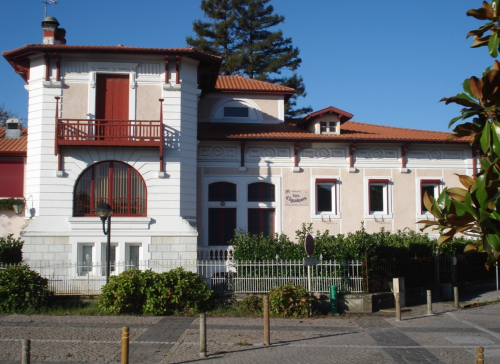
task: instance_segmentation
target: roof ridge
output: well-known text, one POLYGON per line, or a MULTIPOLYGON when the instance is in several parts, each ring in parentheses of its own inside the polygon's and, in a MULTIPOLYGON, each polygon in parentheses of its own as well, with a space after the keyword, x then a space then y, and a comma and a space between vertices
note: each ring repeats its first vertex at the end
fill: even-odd
POLYGON ((450 134, 454 132, 434 131, 435 130, 418 129, 412 128, 393 126, 383 125, 360 122, 350 120, 345 123, 354 123, 360 125, 366 125, 372 127, 377 127, 391 129, 407 130, 421 132, 441 133, 446 134, 450 134))

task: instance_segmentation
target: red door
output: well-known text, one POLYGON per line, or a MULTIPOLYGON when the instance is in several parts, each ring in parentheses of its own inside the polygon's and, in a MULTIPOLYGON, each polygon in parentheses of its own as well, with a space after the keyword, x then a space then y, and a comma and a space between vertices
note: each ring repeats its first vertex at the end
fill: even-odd
POLYGON ((118 124, 110 130, 111 124, 107 122, 110 120, 128 120, 129 116, 129 75, 98 74, 96 82, 96 117, 98 125, 97 135, 106 136, 111 136, 116 134, 121 130, 127 131, 127 126, 118 124))

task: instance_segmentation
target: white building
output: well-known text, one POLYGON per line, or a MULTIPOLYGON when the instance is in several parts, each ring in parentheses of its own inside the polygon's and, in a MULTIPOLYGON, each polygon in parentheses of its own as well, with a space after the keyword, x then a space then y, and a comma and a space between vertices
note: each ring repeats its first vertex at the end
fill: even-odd
POLYGON ((107 202, 115 208, 112 218, 112 258, 119 261, 162 259, 192 259, 207 249, 224 248, 235 229, 264 234, 285 233, 291 237, 303 223, 313 222, 315 229, 328 230, 333 234, 355 231, 364 223, 368 231, 414 229, 426 213, 421 201, 424 190, 436 196, 444 187, 458 185, 457 173, 471 175, 477 166, 476 153, 465 139, 445 142, 447 133, 379 126, 351 121, 352 114, 333 107, 314 112, 295 124, 285 121, 283 105, 294 89, 237 76, 218 76, 221 59, 189 48, 140 48, 120 46, 67 46, 58 21, 51 17, 43 21, 43 44, 31 44, 2 54, 25 81, 29 97, 27 158, 24 194, 32 202, 26 212, 22 235, 25 241, 24 258, 28 260, 81 261, 85 257, 97 262, 104 259, 104 237, 100 220, 92 211, 98 203, 107 202))

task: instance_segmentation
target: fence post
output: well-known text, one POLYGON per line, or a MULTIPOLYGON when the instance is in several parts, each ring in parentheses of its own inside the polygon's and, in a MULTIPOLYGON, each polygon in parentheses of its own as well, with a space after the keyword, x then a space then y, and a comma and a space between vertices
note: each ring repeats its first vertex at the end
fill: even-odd
POLYGON ((130 329, 126 326, 122 328, 122 343, 121 360, 121 364, 128 364, 129 362, 129 335, 130 329))
POLYGON ((480 348, 476 348, 475 359, 476 357, 475 364, 484 364, 484 348, 482 347, 478 347, 480 348))
POLYGON ((270 345, 270 329, 269 308, 269 299, 268 295, 264 295, 263 300, 263 304, 264 324, 264 345, 270 345))
POLYGON ((369 275, 368 268, 369 270, 368 263, 368 254, 369 253, 365 252, 365 264, 366 282, 366 293, 370 293, 369 279, 369 275))
POLYGON ((22 340, 22 355, 21 364, 30 364, 30 340, 22 340))
POLYGON ((440 283, 440 257, 439 252, 436 252, 435 259, 435 283, 438 284, 440 283))
POLYGON ((427 315, 433 315, 432 310, 432 292, 431 290, 427 290, 427 315))
POLYGON ((396 321, 401 321, 401 309, 400 296, 400 292, 396 293, 396 321))
POLYGON ((200 352, 199 356, 202 358, 205 358, 207 353, 206 346, 207 341, 206 340, 206 314, 201 312, 200 317, 200 352))

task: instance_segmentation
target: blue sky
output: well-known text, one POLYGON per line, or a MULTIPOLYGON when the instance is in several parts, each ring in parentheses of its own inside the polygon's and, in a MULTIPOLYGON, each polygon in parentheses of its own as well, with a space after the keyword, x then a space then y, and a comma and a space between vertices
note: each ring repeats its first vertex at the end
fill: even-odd
MULTIPOLYGON (((295 46, 299 48, 302 65, 297 71, 303 77, 308 95, 299 105, 311 105, 315 111, 331 105, 354 114, 353 120, 367 123, 432 130, 447 131, 448 121, 459 113, 459 107, 438 102, 443 97, 449 97, 461 91, 461 84, 465 78, 482 73, 493 61, 485 49, 470 49, 471 39, 466 39, 467 31, 480 27, 483 23, 465 15, 468 9, 481 7, 481 1, 465 0, 446 1, 442 0, 399 1, 393 0, 368 1, 326 0, 270 0, 276 12, 285 16, 285 23, 280 26, 286 37, 291 37, 295 46)), ((203 17, 200 7, 200 0, 147 0, 143 1, 121 0, 61 0, 57 7, 49 7, 48 14, 56 17, 67 32, 66 39, 70 45, 119 45, 146 47, 186 47, 185 37, 192 34, 192 21, 203 17)), ((9 19, 0 23, 0 51, 12 50, 27 44, 42 43, 43 4, 38 0, 13 0, 2 4, 3 15, 9 19)), ((0 102, 23 118, 27 116, 27 96, 22 79, 3 58, 0 62, 0 102)))

